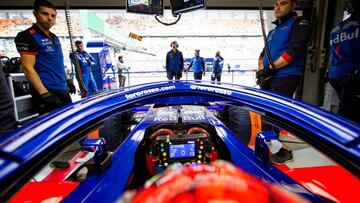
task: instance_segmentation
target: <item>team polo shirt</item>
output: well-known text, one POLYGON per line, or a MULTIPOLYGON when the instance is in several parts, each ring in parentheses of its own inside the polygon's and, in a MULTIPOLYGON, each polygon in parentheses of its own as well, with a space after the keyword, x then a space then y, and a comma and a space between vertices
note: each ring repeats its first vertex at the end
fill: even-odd
POLYGON ((17 49, 20 54, 25 54, 36 55, 35 70, 39 76, 44 86, 49 90, 54 90, 67 91, 66 78, 64 67, 63 55, 60 42, 56 35, 52 33, 48 36, 35 25, 37 24, 33 24, 33 26, 26 30, 19 33, 14 40, 16 44, 17 49))
POLYGON ((332 55, 330 64, 330 68, 328 78, 338 78, 344 76, 344 75, 353 73, 357 70, 358 72, 357 77, 360 78, 360 58, 359 60, 360 52, 360 15, 356 15, 352 14, 349 18, 344 21, 340 22, 331 32, 330 37, 330 46, 332 55))
POLYGON ((81 52, 77 51, 78 58, 79 64, 81 68, 81 73, 83 74, 87 74, 91 73, 91 66, 94 65, 95 65, 95 59, 88 53, 84 51, 81 52), (88 60, 92 61, 90 62, 90 64, 88 60))
POLYGON ((216 73, 221 73, 223 68, 224 61, 223 57, 219 56, 215 57, 214 59, 213 72, 216 73))
POLYGON ((204 71, 205 67, 205 63, 203 57, 197 56, 198 57, 193 57, 190 65, 188 66, 191 66, 194 72, 197 73, 204 71))
MULTIPOLYGON (((311 36, 311 27, 309 23, 306 19, 298 17, 296 12, 292 12, 280 19, 273 22, 277 26, 269 32, 267 40, 270 54, 274 62, 281 57, 286 60, 289 64, 283 67, 278 69, 275 74, 272 75, 272 77, 302 76, 303 72, 302 68, 305 62, 306 50, 307 44, 311 36)), ((270 63, 267 56, 263 50, 260 56, 263 60, 263 64, 265 68, 269 68, 270 63)))
POLYGON ((177 50, 176 50, 175 54, 171 49, 167 54, 166 61, 166 69, 168 73, 169 71, 174 73, 181 72, 183 69, 184 64, 183 60, 183 56, 181 51, 177 50))

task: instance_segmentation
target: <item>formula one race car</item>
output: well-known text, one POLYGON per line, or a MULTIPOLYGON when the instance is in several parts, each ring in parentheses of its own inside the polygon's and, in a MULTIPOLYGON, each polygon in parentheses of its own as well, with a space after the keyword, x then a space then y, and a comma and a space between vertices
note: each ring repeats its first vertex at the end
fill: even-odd
POLYGON ((235 201, 274 202, 354 202, 357 198, 357 192, 360 187, 360 126, 336 115, 305 103, 256 89, 223 83, 219 85, 208 82, 181 81, 171 82, 167 81, 140 85, 119 90, 106 92, 80 101, 33 120, 15 131, 0 138, 0 197, 2 201, 17 202, 116 202, 145 202, 187 202, 192 201, 205 202, 227 200, 235 201), (278 151, 282 144, 292 145, 293 159, 281 165, 270 162, 269 157, 278 151))

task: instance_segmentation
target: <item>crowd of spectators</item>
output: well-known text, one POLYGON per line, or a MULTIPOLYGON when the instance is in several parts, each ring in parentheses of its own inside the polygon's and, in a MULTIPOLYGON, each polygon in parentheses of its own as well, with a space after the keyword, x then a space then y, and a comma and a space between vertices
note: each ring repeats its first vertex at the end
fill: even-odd
MULTIPOLYGON (((262 41, 260 37, 261 32, 258 19, 255 16, 254 12, 232 11, 222 12, 224 11, 205 10, 184 14, 179 22, 174 26, 165 27, 156 21, 153 16, 129 14, 122 10, 111 12, 100 10, 95 13, 106 22, 116 28, 119 33, 126 34, 132 32, 144 37, 141 45, 146 48, 148 52, 157 54, 155 56, 126 52, 127 65, 132 67, 131 71, 156 70, 162 70, 165 62, 164 58, 169 48, 169 42, 176 39, 180 45, 179 49, 183 52, 185 58, 191 58, 195 49, 201 49, 202 56, 206 58, 213 58, 216 51, 220 50, 227 63, 234 67, 240 64, 243 67, 251 69, 254 65, 251 61, 256 61, 256 56, 252 53, 259 53, 262 46, 262 41), (184 36, 179 39, 175 36, 184 36)), ((34 21, 30 10, 26 11, 17 11, 13 13, 6 11, 10 15, 0 15, 0 38, 4 41, 0 45, 0 50, 4 50, 7 55, 13 57, 17 54, 13 40, 13 37, 19 32, 30 26, 34 21)), ((57 22, 51 31, 57 34, 60 38, 64 54, 67 55, 70 49, 68 34, 64 12, 60 10, 58 13, 57 22)), ((78 11, 72 11, 72 16, 71 21, 73 28, 73 32, 75 36, 83 36, 84 34, 80 22, 78 11)), ((70 63, 65 56, 65 62, 70 67, 70 63)))
MULTIPOLYGON (((0 37, 12 37, 16 36, 17 33, 26 29, 31 26, 31 24, 35 22, 35 21, 34 17, 30 18, 31 17, 23 17, 15 16, 13 17, 7 17, 9 18, 0 17, 0 37)), ((65 16, 61 10, 58 14, 56 23, 52 29, 52 32, 57 34, 57 36, 68 36, 67 26, 65 16)), ((82 29, 80 25, 80 21, 78 17, 74 17, 76 18, 71 18, 71 22, 74 35, 78 36, 82 34, 82 29)), ((28 11, 23 11, 26 12, 31 12, 30 10, 28 11)), ((10 12, 12 11, 7 11, 10 12)))
POLYGON ((0 36, 4 37, 15 36, 18 31, 24 30, 29 27, 30 24, 31 26, 32 20, 28 18, 0 18, 0 36))
POLYGON ((195 18, 183 17, 175 26, 167 27, 166 29, 153 18, 148 16, 139 16, 135 18, 127 18, 127 14, 123 14, 115 15, 115 14, 106 20, 106 22, 114 26, 118 29, 122 31, 129 32, 136 30, 140 34, 144 36, 170 36, 176 33, 179 35, 198 35, 203 36, 212 35, 216 36, 217 35, 259 35, 260 33, 259 19, 217 19, 195 18))

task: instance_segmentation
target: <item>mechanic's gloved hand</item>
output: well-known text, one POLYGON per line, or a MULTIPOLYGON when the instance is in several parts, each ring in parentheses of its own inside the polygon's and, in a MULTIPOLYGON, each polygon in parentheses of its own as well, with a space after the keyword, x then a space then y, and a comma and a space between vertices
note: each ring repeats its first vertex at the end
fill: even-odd
POLYGON ((276 72, 277 71, 272 70, 274 69, 267 68, 263 68, 265 69, 258 70, 256 73, 256 78, 263 77, 267 78, 276 72))
POLYGON ((263 88, 266 84, 266 77, 262 76, 259 76, 256 81, 256 84, 259 85, 259 86, 262 90, 263 88))
POLYGON ((255 82, 261 87, 259 88, 263 88, 266 84, 267 79, 273 74, 277 71, 274 70, 269 68, 264 68, 262 69, 257 71, 256 74, 257 81, 255 82))
POLYGON ((71 94, 75 94, 76 93, 76 89, 71 79, 67 79, 66 82, 69 89, 69 93, 71 94))
POLYGON ((59 100, 60 99, 49 92, 47 92, 45 93, 41 95, 40 95, 45 105, 45 108, 49 111, 53 110, 60 107, 62 104, 63 103, 59 100))

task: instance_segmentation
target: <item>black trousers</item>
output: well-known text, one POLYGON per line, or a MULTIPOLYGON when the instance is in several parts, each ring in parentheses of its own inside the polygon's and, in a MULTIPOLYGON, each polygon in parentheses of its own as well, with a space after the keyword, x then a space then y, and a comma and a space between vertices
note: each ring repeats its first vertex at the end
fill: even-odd
POLYGON ((218 72, 220 73, 212 73, 211 77, 211 81, 215 81, 215 80, 219 82, 221 81, 221 76, 222 72, 218 72))
POLYGON ((285 96, 292 98, 294 93, 295 93, 296 89, 300 82, 300 76, 286 76, 288 77, 275 78, 271 78, 266 82, 265 86, 261 87, 261 89, 269 91, 285 96))
POLYGON ((330 78, 329 81, 332 87, 333 87, 337 94, 340 100, 338 112, 338 114, 344 117, 354 121, 360 123, 360 80, 358 79, 352 78, 349 76, 343 76, 345 77, 337 78, 330 78))
POLYGON ((167 76, 169 80, 173 80, 174 76, 176 80, 179 80, 182 76, 182 72, 169 72, 168 71, 167 76))
POLYGON ((199 72, 194 72, 194 80, 201 80, 202 78, 203 72, 201 71, 199 72))
MULTIPOLYGON (((289 77, 275 78, 271 78, 266 82, 264 86, 261 87, 261 89, 269 91, 285 96, 292 98, 296 90, 296 89, 300 82, 300 77, 298 76, 287 76, 289 77)), ((270 130, 278 134, 280 130, 276 127, 264 122, 263 125, 263 130, 268 131, 270 130)))
MULTIPOLYGON (((30 87, 30 91, 33 99, 33 103, 37 110, 40 115, 44 114, 56 109, 54 106, 48 105, 45 103, 37 91, 31 86, 30 87)), ((61 106, 63 106, 72 103, 71 97, 70 96, 68 90, 64 91, 54 90, 48 90, 51 94, 58 98, 61 102, 61 106)))

